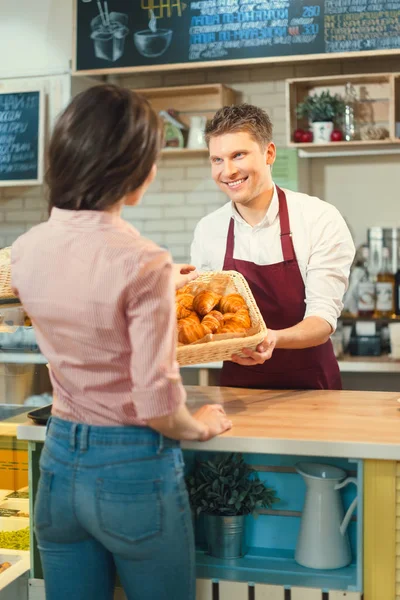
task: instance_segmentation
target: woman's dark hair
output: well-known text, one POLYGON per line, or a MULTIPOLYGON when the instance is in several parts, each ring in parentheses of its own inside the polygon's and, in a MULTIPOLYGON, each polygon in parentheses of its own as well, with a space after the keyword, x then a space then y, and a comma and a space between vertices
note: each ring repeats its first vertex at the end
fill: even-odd
POLYGON ((121 200, 124 196, 140 187, 148 177, 162 147, 163 131, 160 120, 146 99, 132 91, 121 87, 106 84, 94 86, 74 97, 57 121, 50 142, 48 156, 48 168, 46 179, 50 191, 49 208, 55 207, 71 210, 104 210, 121 200))

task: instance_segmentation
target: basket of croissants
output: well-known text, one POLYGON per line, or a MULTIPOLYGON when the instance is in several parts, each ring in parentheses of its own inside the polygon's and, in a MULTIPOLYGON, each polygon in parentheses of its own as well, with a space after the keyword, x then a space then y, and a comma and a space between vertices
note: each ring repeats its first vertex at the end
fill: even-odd
POLYGON ((0 299, 11 299, 15 298, 15 294, 13 292, 11 288, 11 247, 7 247, 0 250, 0 299))
POLYGON ((265 337, 267 333, 267 329, 251 291, 244 277, 236 271, 205 272, 196 279, 176 292, 176 306, 178 337, 177 360, 180 365, 197 364, 227 360, 234 354, 242 355, 241 350, 245 347, 255 350, 265 337))

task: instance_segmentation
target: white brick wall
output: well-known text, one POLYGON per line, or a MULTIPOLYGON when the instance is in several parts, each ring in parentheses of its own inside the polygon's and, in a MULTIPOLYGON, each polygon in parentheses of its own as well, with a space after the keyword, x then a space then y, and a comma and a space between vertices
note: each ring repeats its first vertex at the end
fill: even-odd
MULTIPOLYGON (((203 157, 171 158, 166 157, 160 162, 157 177, 140 206, 125 209, 123 216, 143 233, 157 243, 168 247, 177 262, 186 262, 189 257, 190 242, 195 225, 202 216, 218 208, 226 199, 211 180, 208 159, 203 157)), ((380 59, 341 61, 321 61, 313 63, 295 63, 291 65, 265 66, 213 69, 203 71, 173 72, 163 74, 155 73, 109 78, 132 88, 154 87, 185 84, 224 83, 237 90, 241 95, 242 100, 259 105, 270 113, 274 126, 274 138, 278 148, 286 144, 285 101, 285 78, 347 73, 400 71, 397 58, 380 59)), ((20 188, 0 188, 0 246, 11 244, 15 238, 33 225, 47 218, 47 212, 44 187, 36 186, 20 188)))

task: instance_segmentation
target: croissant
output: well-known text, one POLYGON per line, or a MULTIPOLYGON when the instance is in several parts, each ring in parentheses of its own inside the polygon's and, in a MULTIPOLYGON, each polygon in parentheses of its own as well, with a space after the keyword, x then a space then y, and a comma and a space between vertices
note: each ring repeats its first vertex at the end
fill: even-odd
POLYGON ((190 284, 188 284, 180 288, 176 291, 176 295, 177 297, 183 294, 190 293, 191 293, 190 291, 191 289, 190 284))
POLYGON ((200 324, 200 318, 197 314, 196 312, 192 311, 185 319, 195 323, 200 324))
POLYGON ((181 305, 190 310, 192 310, 194 297, 193 295, 188 293, 183 293, 185 294, 181 294, 176 297, 176 302, 177 302, 181 305))
POLYGON ((234 318, 235 313, 228 312, 228 313, 223 314, 223 317, 224 321, 230 320, 233 316, 234 318))
POLYGON ((234 313, 238 311, 241 307, 246 307, 246 302, 240 294, 230 294, 226 296, 223 296, 220 300, 219 304, 219 308, 222 313, 234 313))
POLYGON ((192 311, 184 306, 178 302, 176 302, 176 315, 178 320, 181 319, 183 319, 187 317, 191 314, 192 311))
POLYGON ((223 322, 223 314, 218 311, 214 310, 204 316, 201 323, 207 333, 215 333, 220 326, 223 322))
POLYGON ((221 298, 221 296, 213 292, 209 291, 202 291, 195 296, 193 303, 193 308, 199 315, 204 316, 208 313, 212 311, 215 306, 217 305, 221 298))
POLYGON ((227 321, 222 325, 222 326, 217 332, 218 334, 227 333, 243 333, 247 330, 246 329, 238 323, 234 321, 232 319, 227 321))
POLYGON ((194 342, 204 337, 206 333, 202 325, 189 320, 184 319, 179 323, 178 334, 178 342, 185 344, 189 344, 194 342))
POLYGON ((246 328, 250 328, 251 326, 251 320, 249 312, 247 308, 241 308, 235 313, 231 319, 233 321, 237 323, 246 328))

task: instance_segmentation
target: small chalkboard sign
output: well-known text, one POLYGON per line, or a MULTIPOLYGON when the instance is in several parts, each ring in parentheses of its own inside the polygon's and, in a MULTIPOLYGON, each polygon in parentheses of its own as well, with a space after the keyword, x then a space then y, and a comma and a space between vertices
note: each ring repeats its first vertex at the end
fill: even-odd
POLYGON ((32 90, 30 91, 21 91, 0 93, 0 186, 26 185, 39 184, 43 183, 43 150, 44 112, 43 94, 42 90, 32 90))

